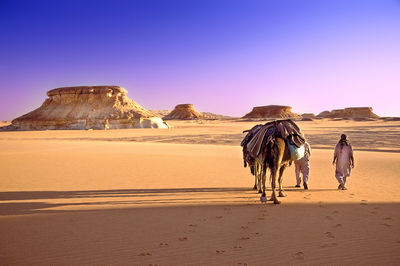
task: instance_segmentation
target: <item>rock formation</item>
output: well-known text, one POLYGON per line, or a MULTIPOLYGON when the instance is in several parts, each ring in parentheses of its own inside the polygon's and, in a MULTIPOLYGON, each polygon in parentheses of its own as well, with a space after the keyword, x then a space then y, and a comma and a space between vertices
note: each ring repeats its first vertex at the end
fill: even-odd
POLYGON ((315 117, 320 118, 326 118, 328 115, 329 117, 330 111, 324 111, 322 112, 315 117))
POLYGON ((301 115, 304 120, 304 118, 309 119, 314 119, 315 117, 316 116, 312 113, 304 113, 301 115))
POLYGON ((118 86, 82 86, 78 87, 67 87, 54 89, 47 92, 48 97, 40 107, 13 120, 11 125, 6 128, 10 130, 34 130, 57 129, 108 129, 131 128, 168 128, 164 121, 126 96, 127 91, 123 88, 118 86))
POLYGON ((301 118, 301 116, 297 114, 292 112, 292 107, 288 106, 272 105, 268 105, 270 106, 264 106, 254 107, 252 111, 244 116, 242 117, 245 118, 301 118))
POLYGON ((348 108, 332 110, 331 112, 326 111, 318 115, 319 117, 330 118, 334 118, 355 119, 362 119, 375 118, 379 118, 379 116, 374 113, 371 107, 352 107, 348 108))
MULTIPOLYGON (((215 120, 229 120, 236 119, 236 117, 229 116, 218 114, 213 113, 209 112, 201 112, 202 116, 203 114, 204 119, 215 120)), ((156 114, 160 117, 164 117, 171 113, 171 110, 151 110, 152 112, 156 114)))
POLYGON ((207 118, 206 116, 199 112, 194 108, 193 104, 180 104, 175 106, 174 110, 167 115, 162 118, 165 120, 185 120, 200 119, 207 118))

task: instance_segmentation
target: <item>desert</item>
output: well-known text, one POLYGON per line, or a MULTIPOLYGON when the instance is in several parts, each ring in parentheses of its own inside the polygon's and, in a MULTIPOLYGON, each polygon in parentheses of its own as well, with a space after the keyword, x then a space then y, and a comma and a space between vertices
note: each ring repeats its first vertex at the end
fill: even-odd
POLYGON ((64 130, 0 132, 0 166, 2 173, 0 184, 0 198, 1 262, 6 265, 43 264, 60 265, 95 264, 143 265, 220 265, 344 264, 397 264, 399 257, 400 241, 399 237, 400 201, 399 193, 400 147, 396 142, 400 126, 400 122, 332 120, 297 121, 313 148, 309 190, 294 188, 295 181, 293 165, 284 174, 284 189, 288 195, 279 206, 260 203, 259 194, 252 190, 253 180, 248 169, 243 167, 240 143, 244 131, 260 121, 238 120, 169 120, 173 127, 169 129, 64 130), (355 149, 356 166, 349 181, 349 190, 338 191, 332 164, 333 148, 341 132, 347 133, 355 149))
POLYGON ((400 74, 400 0, 362 1, 358 0, 336 1, 282 0, 278 1, 216 0, 132 0, 60 1, 38 0, 0 0, 0 248, 0 266, 78 266, 82 265, 151 266, 192 266, 335 265, 400 265, 400 74))

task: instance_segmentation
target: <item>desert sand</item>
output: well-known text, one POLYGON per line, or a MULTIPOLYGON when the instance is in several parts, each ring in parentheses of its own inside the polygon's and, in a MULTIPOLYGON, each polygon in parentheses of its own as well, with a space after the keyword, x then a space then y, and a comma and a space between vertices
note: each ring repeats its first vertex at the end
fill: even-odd
POLYGON ((369 121, 359 122, 349 120, 333 121, 324 119, 298 122, 313 148, 309 190, 295 188, 294 165, 285 172, 283 183, 288 196, 278 205, 260 203, 258 194, 251 190, 254 181, 247 168, 243 168, 241 148, 239 144, 244 135, 242 131, 264 121, 239 120, 235 121, 170 121, 173 127, 168 129, 79 130, 0 132, 0 265, 283 265, 292 264, 317 265, 324 264, 347 265, 398 265, 400 258, 400 147, 399 142, 400 122, 369 121), (331 160, 334 146, 342 132, 347 133, 355 149, 355 167, 349 180, 348 191, 338 191, 331 160))

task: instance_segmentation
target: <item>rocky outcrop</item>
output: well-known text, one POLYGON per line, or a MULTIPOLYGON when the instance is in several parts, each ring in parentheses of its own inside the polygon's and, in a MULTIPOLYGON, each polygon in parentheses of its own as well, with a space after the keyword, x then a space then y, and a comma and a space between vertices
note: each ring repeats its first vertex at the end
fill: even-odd
POLYGON ((379 116, 374 113, 373 114, 373 109, 370 107, 350 107, 348 108, 332 110, 333 111, 329 112, 326 111, 318 115, 319 116, 325 118, 329 118, 336 119, 334 118, 353 119, 364 119, 379 118, 379 116))
POLYGON ((58 129, 109 129, 132 128, 168 128, 164 121, 156 115, 127 97, 127 92, 124 88, 117 86, 82 86, 78 87, 67 87, 54 89, 47 92, 48 97, 41 106, 37 109, 13 120, 11 125, 6 129, 13 130, 35 130, 58 129))
POLYGON ((244 116, 242 117, 245 118, 301 118, 301 116, 297 114, 292 112, 292 107, 288 106, 272 105, 268 105, 270 106, 264 106, 254 107, 252 111, 244 116))
MULTIPOLYGON (((209 112, 201 112, 201 115, 202 113, 204 119, 215 120, 229 120, 236 119, 236 117, 229 116, 218 114, 213 113, 209 112)), ((171 110, 151 110, 152 112, 156 114, 160 117, 164 117, 171 113, 171 110)))
POLYGON ((202 119, 207 118, 206 116, 199 112, 194 108, 193 104, 180 104, 175 106, 174 110, 167 115, 162 118, 165 120, 185 120, 202 119))
POLYGON ((0 121, 0 128, 3 127, 10 125, 12 123, 9 121, 0 121))
POLYGON ((312 113, 305 113, 301 114, 302 118, 310 119, 314 119, 315 117, 316 116, 312 113))
POLYGON ((320 118, 326 118, 330 113, 330 111, 324 111, 320 113, 315 117, 320 118))

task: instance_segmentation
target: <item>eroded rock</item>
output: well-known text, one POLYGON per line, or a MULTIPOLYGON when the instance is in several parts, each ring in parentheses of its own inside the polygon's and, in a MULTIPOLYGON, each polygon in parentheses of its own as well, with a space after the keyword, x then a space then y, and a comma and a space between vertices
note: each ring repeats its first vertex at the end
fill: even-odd
POLYGON ((165 120, 183 120, 202 119, 207 118, 206 116, 199 112, 194 108, 193 104, 180 104, 175 106, 174 110, 167 115, 162 118, 165 120))
POLYGON ((40 107, 32 111, 13 120, 11 125, 6 128, 10 130, 35 130, 58 129, 109 129, 132 128, 169 128, 160 117, 146 109, 127 97, 125 89, 119 86, 81 86, 79 87, 66 87, 54 89, 47 92, 48 97, 40 107))
POLYGON ((244 116, 242 117, 245 118, 301 118, 301 116, 297 114, 292 112, 292 107, 288 106, 272 105, 267 105, 269 106, 264 106, 254 107, 252 111, 244 116))

